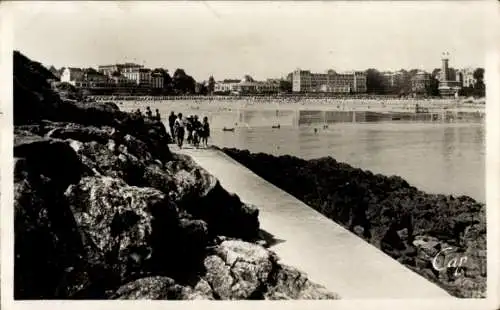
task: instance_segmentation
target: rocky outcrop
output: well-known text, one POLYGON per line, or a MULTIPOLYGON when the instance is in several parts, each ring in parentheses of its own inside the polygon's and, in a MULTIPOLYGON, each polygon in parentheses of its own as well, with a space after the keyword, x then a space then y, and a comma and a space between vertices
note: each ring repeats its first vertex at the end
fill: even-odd
POLYGON ((307 161, 291 156, 283 156, 277 157, 265 154, 253 154, 247 151, 224 148, 224 152, 263 178, 306 203, 328 217, 344 226, 379 248, 406 266, 439 285, 454 295, 460 297, 486 297, 486 213, 485 205, 465 196, 458 197, 427 194, 411 186, 402 178, 395 176, 388 177, 354 168, 330 157, 307 161))
POLYGON ((181 285, 170 278, 157 276, 153 277, 147 277, 132 281, 120 287, 112 297, 120 299, 138 298, 159 299, 186 299, 190 300, 203 299, 231 300, 252 299, 280 300, 287 299, 338 299, 339 296, 328 291, 319 285, 310 282, 304 274, 293 268, 279 264, 276 255, 258 245, 238 240, 225 240, 213 249, 213 253, 204 258, 205 274, 194 281, 192 285, 181 285))
POLYGON ((240 241, 230 240, 223 242, 214 250, 214 254, 207 257, 204 262, 207 272, 204 278, 212 288, 214 295, 221 299, 339 299, 338 295, 329 292, 322 287, 309 281, 306 276, 295 269, 287 266, 280 265, 275 254, 258 245, 240 241))
POLYGON ((337 298, 320 286, 312 283, 297 270, 281 265, 273 253, 257 244, 259 231, 258 208, 244 203, 236 196, 227 192, 216 179, 188 158, 170 153, 168 146, 170 139, 163 124, 122 112, 113 104, 89 102, 73 102, 61 99, 47 81, 51 78, 43 67, 16 52, 14 56, 14 119, 14 195, 15 223, 14 298, 19 299, 136 299, 211 299, 280 298, 337 298), (230 278, 220 278, 227 271, 230 278))

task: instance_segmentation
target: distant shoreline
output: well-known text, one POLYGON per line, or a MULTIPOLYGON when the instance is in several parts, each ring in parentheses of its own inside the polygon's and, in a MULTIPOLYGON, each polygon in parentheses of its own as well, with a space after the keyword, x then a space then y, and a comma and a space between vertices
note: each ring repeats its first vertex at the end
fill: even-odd
POLYGON ((316 102, 358 102, 362 101, 373 102, 384 102, 390 104, 398 102, 414 102, 448 104, 467 104, 480 105, 485 103, 485 98, 442 98, 438 97, 424 98, 409 98, 378 95, 370 96, 371 95, 333 96, 296 95, 284 96, 196 96, 192 95, 180 96, 169 96, 119 95, 94 95, 87 98, 99 101, 113 101, 117 100, 124 101, 183 101, 187 100, 191 101, 216 102, 224 101, 239 102, 268 103, 272 101, 276 101, 285 103, 316 102))
POLYGON ((437 100, 385 100, 355 99, 343 100, 339 99, 319 100, 314 100, 308 99, 301 102, 290 102, 277 100, 271 101, 241 100, 216 100, 210 101, 189 99, 183 100, 116 100, 108 99, 102 101, 108 101, 116 103, 121 109, 130 110, 139 108, 144 109, 148 106, 154 109, 158 108, 163 109, 203 111, 219 112, 241 110, 262 110, 274 111, 281 110, 304 111, 342 111, 347 112, 408 113, 414 114, 433 113, 471 113, 485 115, 485 104, 462 104, 451 101, 437 100), (416 113, 416 108, 417 104, 421 108, 426 109, 421 113, 416 113))

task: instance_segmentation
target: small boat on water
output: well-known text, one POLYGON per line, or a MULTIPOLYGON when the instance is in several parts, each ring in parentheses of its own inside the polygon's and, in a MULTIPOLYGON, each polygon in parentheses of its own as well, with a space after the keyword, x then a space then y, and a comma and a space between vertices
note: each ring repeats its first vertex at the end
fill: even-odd
POLYGON ((278 125, 273 125, 272 128, 275 129, 279 129, 280 128, 280 124, 276 124, 278 125))
POLYGON ((229 128, 223 127, 222 131, 234 132, 235 128, 229 128))

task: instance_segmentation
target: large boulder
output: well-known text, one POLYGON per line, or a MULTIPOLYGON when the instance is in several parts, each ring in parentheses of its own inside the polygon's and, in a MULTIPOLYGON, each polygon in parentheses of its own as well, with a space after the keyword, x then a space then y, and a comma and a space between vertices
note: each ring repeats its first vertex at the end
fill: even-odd
POLYGON ((192 215, 205 221, 209 225, 211 232, 217 235, 222 235, 250 240, 256 238, 259 230, 258 211, 256 207, 243 203, 237 195, 227 192, 221 185, 219 181, 205 170, 198 166, 189 158, 180 156, 177 161, 168 163, 165 168, 172 175, 176 190, 174 194, 179 207, 185 210, 192 215))
POLYGON ((183 286, 178 284, 171 278, 160 276, 152 276, 135 280, 125 284, 118 289, 112 297, 114 299, 137 299, 160 300, 188 300, 205 299, 203 300, 213 299, 213 297, 210 293, 203 285, 199 285, 193 289, 188 286, 183 286))
POLYGON ((203 277, 213 290, 213 295, 218 299, 228 300, 249 299, 335 299, 340 298, 335 294, 328 292, 323 286, 310 282, 305 275, 293 268, 279 264, 277 256, 272 252, 259 245, 237 240, 226 240, 216 247, 213 254, 206 257, 205 262, 206 273, 203 277))
POLYGON ((42 175, 51 179, 54 186, 58 186, 59 190, 64 190, 69 184, 77 182, 84 170, 78 157, 68 143, 60 140, 42 138, 25 131, 16 131, 14 138, 14 158, 25 158, 25 165, 24 169, 32 175, 37 176, 42 175))
POLYGON ((178 213, 175 207, 162 192, 151 188, 141 188, 128 186, 123 180, 102 176, 104 177, 84 177, 79 184, 70 186, 65 193, 71 207, 78 226, 88 237, 86 242, 100 254, 98 258, 103 260, 94 263, 96 264, 113 266, 122 278, 140 270, 151 258, 155 250, 152 243, 154 227, 155 223, 161 222, 163 226, 162 230, 166 233, 176 233, 178 229, 178 213))
POLYGON ((50 180, 40 180, 39 184, 24 179, 14 183, 14 223, 15 235, 14 248, 15 252, 14 267, 14 298, 19 299, 41 299, 54 298, 57 289, 66 269, 77 264, 79 257, 83 252, 79 236, 75 233, 76 225, 67 205, 51 191, 50 180))
POLYGON ((63 191, 71 184, 78 182, 81 176, 80 163, 74 151, 65 142, 49 140, 23 133, 17 133, 14 144, 14 201, 15 259, 14 294, 15 298, 54 298, 67 269, 78 265, 83 255, 83 247, 73 215, 63 196, 63 191))
POLYGON ((309 280, 305 274, 292 267, 281 265, 277 271, 273 273, 271 280, 268 281, 268 291, 265 293, 264 298, 270 300, 284 300, 282 299, 291 300, 289 299, 298 300, 311 300, 334 299, 340 299, 340 295, 330 292, 324 287, 309 280))

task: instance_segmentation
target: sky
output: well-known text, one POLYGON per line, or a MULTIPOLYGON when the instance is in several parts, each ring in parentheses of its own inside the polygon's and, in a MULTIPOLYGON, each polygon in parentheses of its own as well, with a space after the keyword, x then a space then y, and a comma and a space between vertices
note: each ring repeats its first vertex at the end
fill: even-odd
POLYGON ((49 66, 97 67, 102 64, 136 62, 151 68, 161 67, 168 69, 171 74, 179 67, 199 81, 206 80, 212 74, 216 79, 237 78, 249 74, 256 79, 279 78, 298 68, 322 73, 328 69, 340 71, 369 69, 392 70, 417 68, 430 71, 440 66, 441 53, 445 51, 450 52, 450 66, 459 68, 468 67, 484 67, 486 52, 492 49, 492 20, 498 12, 491 1, 465 1, 449 2, 428 1, 314 2, 184 2, 180 1, 162 2, 82 2, 74 1, 51 3, 19 1, 8 3, 15 21, 13 28, 13 47, 32 59, 49 66))

